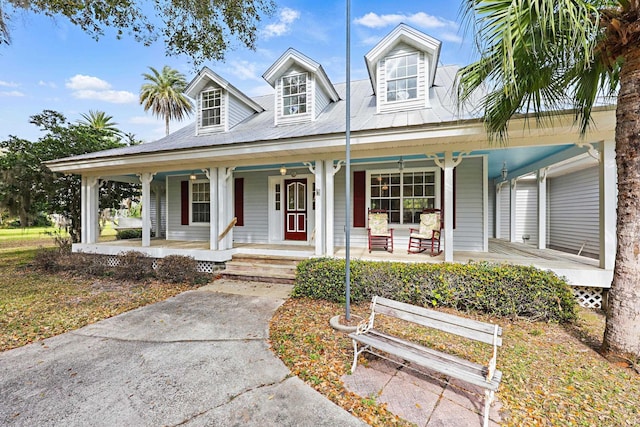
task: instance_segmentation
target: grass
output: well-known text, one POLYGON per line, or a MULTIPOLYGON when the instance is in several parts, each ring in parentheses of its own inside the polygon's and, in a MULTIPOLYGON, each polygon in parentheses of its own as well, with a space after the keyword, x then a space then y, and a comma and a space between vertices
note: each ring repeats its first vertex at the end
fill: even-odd
POLYGON ((53 239, 41 230, 27 230, 24 234, 4 229, 0 233, 0 308, 0 352, 72 330, 138 307, 163 300, 191 288, 191 285, 170 285, 155 281, 143 283, 124 282, 107 279, 90 279, 75 277, 63 274, 46 274, 34 268, 32 262, 38 246, 53 246, 53 239))
MULTIPOLYGON (((503 403, 503 426, 594 426, 611 427, 640 425, 640 376, 626 364, 620 365, 606 361, 595 349, 600 342, 604 327, 604 317, 597 312, 582 309, 575 325, 567 327, 552 323, 534 322, 523 320, 492 319, 485 316, 475 316, 484 321, 492 320, 503 327, 503 344, 498 354, 498 366, 503 372, 503 380, 496 397, 503 403)), ((344 335, 333 331, 328 324, 328 318, 344 311, 342 305, 302 298, 288 300, 281 306, 272 320, 270 330, 273 349, 293 372, 337 404, 374 426, 408 425, 387 411, 385 405, 377 403, 374 396, 357 396, 345 389, 340 378, 349 372, 353 354, 351 341, 344 335)), ((383 326, 396 334, 437 347, 444 342, 455 352, 478 361, 487 361, 486 346, 479 346, 464 340, 452 343, 450 338, 396 321, 386 321, 383 326)), ((353 306, 353 313, 366 317, 369 307, 365 304, 353 306)))

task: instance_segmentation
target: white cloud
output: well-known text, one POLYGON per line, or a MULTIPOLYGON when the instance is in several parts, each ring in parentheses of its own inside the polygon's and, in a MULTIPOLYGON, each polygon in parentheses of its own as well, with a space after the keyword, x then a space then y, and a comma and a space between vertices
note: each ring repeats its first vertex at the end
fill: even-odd
POLYGON ((85 99, 96 100, 118 104, 135 103, 138 99, 136 95, 127 91, 105 90, 88 90, 77 90, 72 93, 73 97, 80 99, 85 99))
POLYGON ((463 38, 459 35, 457 33, 451 32, 444 32, 439 34, 439 38, 444 41, 447 41, 455 43, 461 43, 463 42, 463 38))
POLYGON ((49 82, 41 80, 38 83, 39 86, 49 87, 54 89, 57 88, 57 84, 53 82, 49 82))
POLYGON ((97 77, 90 76, 78 74, 68 79, 65 85, 66 87, 75 91, 80 90, 107 90, 111 88, 111 85, 107 82, 97 77))
POLYGON ((0 96, 3 97, 23 97, 26 95, 25 94, 19 91, 15 90, 11 91, 0 91, 0 96))
POLYGON ((393 14, 381 15, 371 12, 361 17, 354 20, 355 23, 369 28, 382 28, 399 24, 403 22, 423 28, 427 28, 431 29, 442 28, 457 29, 459 25, 455 22, 421 12, 409 15, 405 14, 393 14))
POLYGON ((259 71, 258 64, 256 63, 245 60, 235 60, 230 62, 229 66, 225 67, 228 70, 229 74, 241 80, 251 80, 262 81, 261 75, 259 71))
POLYGON ((119 104, 132 103, 137 101, 137 96, 131 92, 125 91, 112 90, 111 86, 108 82, 97 77, 78 74, 66 81, 65 86, 72 90, 72 96, 78 99, 87 99, 119 104))
POLYGON ((19 87, 20 85, 20 84, 13 82, 8 82, 0 80, 0 86, 7 87, 19 87))
POLYGON ((296 10, 289 8, 283 8, 280 13, 278 22, 267 25, 263 31, 263 34, 265 38, 277 37, 286 34, 289 30, 292 23, 300 17, 300 12, 296 10))

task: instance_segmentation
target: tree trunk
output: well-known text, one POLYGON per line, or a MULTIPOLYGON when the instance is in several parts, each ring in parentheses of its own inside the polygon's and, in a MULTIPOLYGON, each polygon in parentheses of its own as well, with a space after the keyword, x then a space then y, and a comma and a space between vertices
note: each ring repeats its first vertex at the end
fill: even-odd
POLYGON ((625 60, 620 73, 620 85, 616 113, 616 158, 618 174, 617 241, 617 250, 613 281, 610 289, 606 325, 603 343, 603 350, 608 353, 617 353, 618 355, 639 357, 640 353, 640 46, 631 46, 625 55, 625 60))
POLYGON ((166 115, 165 118, 165 125, 166 135, 169 135, 170 129, 169 124, 170 120, 168 115, 166 115))

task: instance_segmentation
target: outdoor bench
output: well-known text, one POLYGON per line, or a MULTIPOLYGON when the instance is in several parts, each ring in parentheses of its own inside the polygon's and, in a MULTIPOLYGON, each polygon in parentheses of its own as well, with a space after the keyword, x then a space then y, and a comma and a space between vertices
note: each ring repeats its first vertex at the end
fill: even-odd
POLYGON ((402 361, 392 360, 397 363, 426 368, 480 387, 485 390, 484 427, 488 427, 490 406, 500 383, 502 372, 496 369, 497 347, 502 345, 502 330, 498 325, 486 323, 396 301, 374 295, 371 304, 371 314, 368 320, 362 322, 354 333, 349 334, 354 346, 354 359, 351 372, 355 372, 359 354, 365 351, 386 358, 372 350, 374 349, 398 358, 402 361), (493 356, 486 366, 394 336, 376 329, 374 325, 376 314, 381 314, 488 344, 493 345, 493 356))
POLYGON ((135 217, 121 217, 117 219, 117 222, 114 221, 113 229, 118 230, 133 230, 142 229, 142 219, 135 217))

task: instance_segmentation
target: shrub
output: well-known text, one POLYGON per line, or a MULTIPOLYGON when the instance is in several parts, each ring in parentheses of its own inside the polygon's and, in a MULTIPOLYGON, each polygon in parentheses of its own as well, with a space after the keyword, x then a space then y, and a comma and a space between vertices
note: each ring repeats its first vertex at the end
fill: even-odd
POLYGON ((193 257, 177 255, 171 255, 158 260, 158 264, 156 272, 156 277, 161 280, 171 283, 189 283, 191 284, 202 283, 207 280, 206 274, 198 272, 197 267, 197 262, 193 257))
MULTIPOLYGON (((519 316, 535 319, 553 320, 562 322, 574 320, 576 313, 576 303, 570 288, 565 281, 551 272, 539 270, 533 267, 479 263, 460 264, 444 263, 439 264, 359 261, 355 260, 351 262, 350 298, 354 303, 370 300, 373 295, 378 295, 396 300, 421 306, 435 306, 450 307, 466 311, 472 310, 500 316, 513 317, 519 316)), ((345 302, 345 261, 337 259, 315 258, 301 262, 298 267, 295 284, 292 295, 297 297, 304 296, 336 302, 345 302)))
POLYGON ((61 271, 62 269, 59 262, 61 256, 60 251, 56 248, 43 248, 41 247, 37 249, 33 262, 35 267, 41 270, 46 272, 53 273, 61 271))
POLYGON ((153 267, 153 259, 148 257, 146 254, 135 251, 129 251, 118 254, 119 261, 119 265, 114 268, 114 278, 122 280, 128 280, 139 281, 148 278, 153 277, 155 274, 153 267))
POLYGON ((142 230, 140 229, 124 229, 120 230, 117 230, 116 235, 116 239, 121 240, 132 239, 141 238, 142 236, 142 230))

